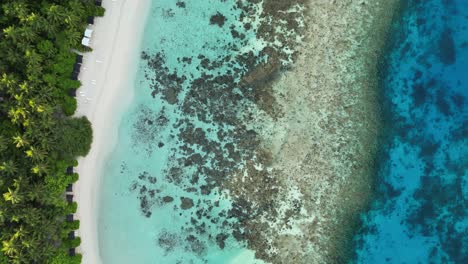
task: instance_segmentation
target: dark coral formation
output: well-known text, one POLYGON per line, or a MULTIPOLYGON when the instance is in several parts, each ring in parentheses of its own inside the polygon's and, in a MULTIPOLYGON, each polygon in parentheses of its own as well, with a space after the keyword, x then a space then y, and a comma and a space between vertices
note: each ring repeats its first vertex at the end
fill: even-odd
POLYGON ((210 20, 210 24, 213 25, 217 25, 222 28, 226 21, 226 17, 220 13, 218 11, 218 13, 212 16, 211 16, 210 20))
MULTIPOLYGON (((263 13, 259 15, 263 22, 257 30, 257 38, 265 40, 266 47, 258 53, 250 51, 222 55, 214 59, 204 54, 178 58, 178 62, 183 67, 196 66, 200 74, 198 77, 171 69, 168 65, 163 50, 155 54, 143 51, 142 56, 151 70, 146 73, 146 78, 151 81, 151 96, 169 107, 175 106, 184 118, 169 123, 166 111, 156 113, 142 105, 140 109, 140 115, 135 125, 134 141, 147 146, 147 151, 150 155, 155 147, 165 147, 158 135, 162 129, 169 129, 177 142, 177 148, 171 149, 172 155, 162 177, 168 182, 187 192, 179 197, 168 196, 157 187, 159 180, 143 173, 130 189, 138 193, 143 214, 150 218, 152 206, 173 206, 182 213, 192 215, 183 232, 189 236, 185 239, 170 233, 159 234, 157 244, 170 253, 178 244, 184 244, 186 249, 202 257, 207 246, 199 239, 212 225, 226 232, 208 238, 222 249, 230 237, 247 243, 249 247, 257 251, 258 257, 268 260, 274 259, 274 254, 268 253, 269 246, 260 234, 269 227, 264 220, 272 220, 278 216, 275 200, 281 187, 278 178, 282 172, 276 171, 259 170, 256 165, 267 166, 272 162, 271 154, 262 147, 259 135, 245 124, 250 118, 240 113, 251 105, 256 105, 271 116, 281 116, 281 109, 272 94, 271 84, 280 72, 287 69, 296 56, 297 39, 301 37, 303 26, 297 22, 302 20, 302 1, 264 1, 263 13), (192 199, 190 193, 201 197, 228 190, 232 199, 232 209, 218 209, 219 202, 212 203, 211 199, 192 199), (238 181, 242 174, 247 175, 244 181, 238 181), (272 44, 281 41, 280 47, 272 44)), ((248 1, 237 1, 234 8, 240 11, 239 22, 243 23, 242 30, 249 31, 254 30, 249 18, 256 15, 258 0, 248 1)), ((236 43, 226 49, 239 50, 247 44, 246 34, 231 24, 229 29, 236 43)), ((210 18, 210 24, 222 27, 229 21, 219 12, 210 18)), ((301 202, 296 201, 293 210, 287 214, 292 218, 300 212, 301 202)), ((176 5, 183 9, 186 5, 179 1, 176 5)))
POLYGON ((138 145, 143 146, 149 156, 153 151, 154 146, 159 145, 157 146, 161 147, 165 144, 158 143, 160 131, 161 131, 167 126, 168 122, 164 108, 160 113, 156 113, 148 107, 144 105, 140 105, 138 113, 137 121, 133 124, 134 130, 132 137, 134 142, 138 142, 138 145))
POLYGON ((138 175, 139 181, 135 180, 130 187, 130 191, 138 193, 138 198, 140 201, 140 208, 142 212, 145 217, 149 217, 152 215, 151 208, 156 204, 161 202, 156 200, 156 194, 162 191, 156 188, 157 177, 151 176, 148 172, 144 171, 138 175))
POLYGON ((157 244, 162 248, 165 250, 166 254, 172 251, 177 247, 180 242, 180 239, 177 234, 166 231, 164 231, 160 233, 157 238, 157 244))
POLYGON ((186 210, 192 208, 194 204, 192 199, 184 197, 181 197, 181 203, 180 208, 184 210, 186 210))
POLYGON ((181 8, 185 8, 186 6, 185 2, 181 1, 178 1, 176 4, 177 7, 181 8))
POLYGON ((439 56, 441 61, 445 64, 451 64, 455 63, 456 57, 456 51, 454 42, 451 31, 447 29, 442 32, 438 45, 439 43, 439 52, 440 50, 439 56))

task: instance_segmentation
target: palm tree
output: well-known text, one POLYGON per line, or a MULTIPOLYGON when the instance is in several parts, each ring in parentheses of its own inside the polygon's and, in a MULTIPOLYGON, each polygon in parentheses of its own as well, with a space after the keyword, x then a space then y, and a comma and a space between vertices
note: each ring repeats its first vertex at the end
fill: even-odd
POLYGON ((77 1, 70 1, 68 2, 69 6, 68 9, 73 11, 73 13, 81 17, 84 15, 85 15, 85 10, 83 4, 77 1))
POLYGON ((42 176, 48 173, 48 170, 47 165, 43 164, 38 164, 34 166, 33 167, 31 170, 32 173, 42 176))
POLYGON ((68 42, 72 45, 76 45, 81 42, 80 41, 82 36, 83 35, 79 32, 74 30, 73 31, 69 31, 67 34, 68 38, 68 42))
POLYGON ((53 22, 53 24, 57 24, 61 22, 65 17, 65 12, 63 11, 61 6, 56 5, 52 5, 48 8, 47 13, 47 17, 48 21, 53 22))
POLYGON ((0 171, 3 171, 6 175, 13 176, 17 171, 17 166, 16 166, 14 161, 13 160, 9 160, 4 162, 0 165, 0 171))
POLYGON ((15 124, 28 123, 27 120, 28 119, 27 116, 29 113, 26 108, 22 107, 18 107, 14 108, 11 108, 8 112, 8 116, 9 116, 12 123, 15 124))
POLYGON ((25 81, 23 82, 22 83, 18 85, 20 91, 25 94, 29 94, 30 88, 29 84, 27 84, 29 83, 25 81))
POLYGON ((57 26, 57 22, 55 22, 51 23, 51 22, 49 19, 41 17, 40 20, 41 22, 38 23, 41 27, 40 26, 41 30, 42 31, 46 33, 50 36, 55 36, 58 32, 59 30, 57 26))
MULTIPOLYGON (((53 175, 61 159, 74 158, 74 148, 81 148, 79 142, 70 145, 63 134, 75 131, 74 125, 69 125, 59 109, 63 102, 64 90, 79 86, 79 81, 65 80, 67 68, 62 66, 69 65, 71 44, 79 43, 86 17, 97 10, 91 0, 72 0, 66 1, 50 0, 38 1, 16 0, 0 0, 0 49, 2 53, 0 66, 0 195, 0 263, 48 263, 51 256, 58 251, 56 241, 62 240, 63 216, 67 211, 62 197, 64 184, 69 181, 66 175, 54 175, 53 181, 43 175, 53 175), (67 158, 65 152, 69 154, 67 158)), ((81 134, 84 142, 90 140, 89 128, 81 134)))
MULTIPOLYGON (((7 91, 9 91, 11 93, 9 90, 17 83, 13 76, 11 76, 5 73, 4 72, 0 80, 0 85, 5 87, 7 91)), ((17 55, 13 53, 13 55, 14 55, 16 56, 17 55)))
POLYGON ((26 57, 28 61, 26 69, 26 73, 28 76, 29 80, 37 83, 37 80, 41 80, 43 71, 42 66, 43 59, 42 56, 33 50, 30 50, 26 51, 26 57))
POLYGON ((21 202, 22 200, 22 198, 20 194, 19 193, 19 188, 17 188, 14 190, 13 190, 10 188, 9 187, 7 192, 3 194, 5 201, 9 201, 13 204, 17 204, 21 202))
POLYGON ((23 226, 18 227, 20 228, 15 229, 15 232, 13 236, 15 239, 19 239, 24 237, 26 233, 26 232, 23 227, 23 226))
POLYGON ((26 18, 28 25, 32 27, 35 32, 40 32, 40 31, 42 27, 41 23, 43 23, 42 17, 40 15, 33 12, 26 18))
POLYGON ((18 54, 17 47, 13 46, 6 46, 2 51, 3 56, 2 59, 3 60, 4 60, 10 64, 14 65, 19 63, 21 60, 19 55, 18 57, 18 54))
MULTIPOLYGON (((34 47, 31 42, 27 41, 23 41, 25 40, 21 41, 17 41, 19 42, 17 43, 16 46, 19 50, 20 52, 24 54, 27 50, 31 50, 34 47)), ((24 60, 25 58, 23 57, 22 59, 24 60)))
POLYGON ((8 142, 6 138, 4 136, 0 135, 0 153, 3 153, 8 147, 8 142))
POLYGON ((2 250, 5 254, 11 258, 12 258, 13 263, 25 263, 22 260, 21 252, 30 247, 30 243, 23 239, 27 237, 27 233, 28 233, 23 227, 22 225, 18 228, 14 229, 14 232, 10 239, 6 241, 2 241, 2 250))
POLYGON ((28 5, 24 4, 24 2, 20 1, 16 1, 15 0, 14 5, 10 6, 13 10, 12 11, 13 15, 18 18, 22 18, 27 17, 27 16, 30 12, 28 9, 28 5))
POLYGON ((28 146, 29 144, 28 140, 22 136, 20 135, 18 135, 13 137, 13 142, 16 146, 17 148, 24 147, 28 146))
POLYGON ((72 30, 76 30, 80 24, 80 18, 73 13, 68 13, 70 14, 67 14, 65 19, 64 22, 69 25, 69 26, 72 30))
POLYGON ((16 247, 14 239, 9 239, 11 240, 3 241, 2 242, 2 252, 4 252, 4 254, 11 257, 16 255, 18 252, 17 245, 16 247))
POLYGON ((34 99, 29 99, 28 101, 28 105, 34 110, 36 107, 36 103, 34 99))
POLYGON ((4 212, 5 211, 0 210, 0 223, 4 223, 4 222, 6 218, 4 212))
POLYGON ((11 108, 8 112, 8 116, 9 116, 12 123, 15 124, 19 122, 20 117, 20 113, 15 110, 17 109, 11 108))
POLYGON ((26 26, 28 27, 23 27, 21 30, 21 37, 28 42, 30 42, 34 41, 37 37, 37 35, 35 31, 32 27, 30 27, 26 26))
POLYGON ((30 146, 29 150, 26 150, 25 153, 27 156, 28 157, 35 161, 42 161, 45 157, 45 153, 43 151, 32 146, 30 146))
POLYGON ((21 202, 22 200, 22 195, 18 192, 20 192, 20 188, 22 184, 23 180, 23 177, 21 176, 17 177, 19 178, 14 179, 13 185, 14 189, 8 188, 8 192, 7 192, 3 194, 5 201, 9 201, 13 204, 17 204, 21 202))
POLYGON ((24 96, 23 93, 19 93, 21 94, 14 94, 13 97, 15 100, 16 105, 21 106, 24 104, 24 99, 23 101, 24 96))
MULTIPOLYGON (((15 211, 16 215, 23 220, 23 222, 32 227, 37 226, 41 226, 39 225, 43 224, 43 219, 41 219, 41 210, 36 207, 25 207, 20 210, 15 211)), ((42 229, 46 229, 45 227, 41 227, 42 229)))
POLYGON ((10 26, 8 27, 3 29, 4 36, 10 39, 15 43, 16 43, 20 35, 19 29, 18 31, 14 26, 10 26))
POLYGON ((42 113, 46 111, 47 110, 46 106, 42 105, 38 105, 36 106, 36 110, 38 113, 42 113))

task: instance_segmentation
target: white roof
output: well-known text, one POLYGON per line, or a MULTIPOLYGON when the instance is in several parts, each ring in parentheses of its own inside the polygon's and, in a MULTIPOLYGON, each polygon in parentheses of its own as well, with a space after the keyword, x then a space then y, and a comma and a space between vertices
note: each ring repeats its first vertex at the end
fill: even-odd
POLYGON ((85 30, 84 36, 88 38, 91 38, 93 30, 88 28, 85 30))
POLYGON ((90 47, 89 46, 90 39, 86 37, 84 37, 81 42, 82 44, 82 45, 90 47))

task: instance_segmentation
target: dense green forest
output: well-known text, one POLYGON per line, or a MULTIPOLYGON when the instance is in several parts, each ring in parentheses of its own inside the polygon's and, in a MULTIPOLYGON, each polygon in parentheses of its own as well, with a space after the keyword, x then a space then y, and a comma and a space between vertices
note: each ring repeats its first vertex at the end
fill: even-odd
POLYGON ((68 167, 76 165, 76 157, 86 155, 90 147, 92 136, 91 125, 86 118, 71 118, 76 108, 76 99, 69 95, 70 90, 78 88, 81 83, 70 78, 76 58, 75 50, 85 51, 84 47, 80 44, 88 16, 102 15, 105 11, 91 0, 0 0, 0 197, 0 263, 48 263, 61 264, 81 262, 81 255, 70 257, 68 250, 79 245, 80 239, 67 236, 71 231, 79 228, 79 221, 67 221, 66 215, 76 212, 77 204, 67 202, 65 198, 65 187, 78 179, 78 175, 66 172, 68 167))

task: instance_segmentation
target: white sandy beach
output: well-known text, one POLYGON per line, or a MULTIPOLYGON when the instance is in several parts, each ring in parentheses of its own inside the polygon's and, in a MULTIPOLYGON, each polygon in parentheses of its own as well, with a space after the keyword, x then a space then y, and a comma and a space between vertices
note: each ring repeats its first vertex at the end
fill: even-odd
POLYGON ((131 101, 133 91, 132 87, 139 50, 147 14, 149 10, 150 0, 103 0, 103 7, 107 10, 104 17, 95 19, 94 30, 91 40, 93 51, 85 54, 79 78, 83 85, 77 92, 78 108, 76 114, 78 116, 86 115, 93 125, 93 141, 90 153, 84 158, 80 158, 77 170, 80 177, 73 190, 78 206, 76 217, 80 222, 80 227, 76 234, 83 240, 77 251, 83 254, 83 264, 100 264, 99 243, 97 229, 100 184, 102 175, 101 173, 106 156, 111 152, 116 142, 118 123, 115 117, 120 117, 125 108, 131 101))

